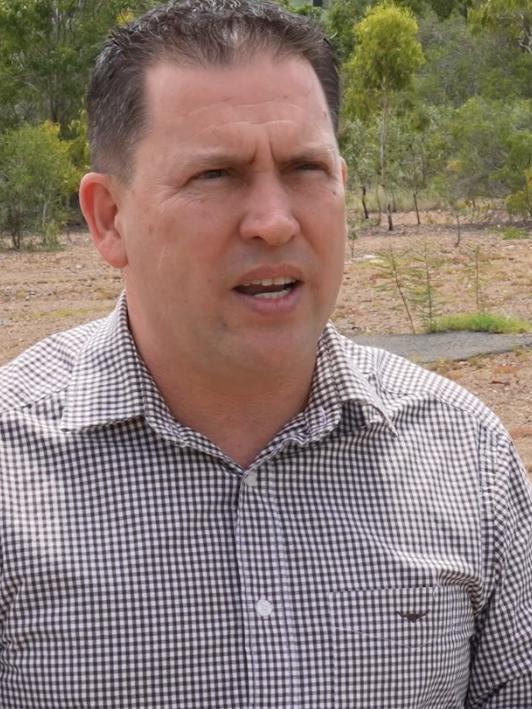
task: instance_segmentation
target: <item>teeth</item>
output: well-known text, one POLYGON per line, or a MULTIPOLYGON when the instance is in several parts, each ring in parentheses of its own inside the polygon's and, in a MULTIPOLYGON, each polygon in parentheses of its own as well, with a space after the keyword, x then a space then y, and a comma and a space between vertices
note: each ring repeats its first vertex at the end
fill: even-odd
POLYGON ((255 280, 242 284, 243 287, 246 287, 256 285, 258 286, 287 285, 294 283, 295 281, 294 279, 285 277, 278 277, 273 279, 267 279, 255 280))
POLYGON ((283 297, 291 291, 288 289, 283 289, 282 291, 274 292, 267 292, 255 294, 253 297, 263 299, 278 299, 283 297))

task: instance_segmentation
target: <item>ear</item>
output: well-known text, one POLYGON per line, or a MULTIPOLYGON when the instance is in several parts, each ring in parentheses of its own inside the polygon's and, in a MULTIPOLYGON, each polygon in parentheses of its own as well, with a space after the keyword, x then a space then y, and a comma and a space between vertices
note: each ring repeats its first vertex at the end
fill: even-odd
POLYGON ((347 187, 348 175, 348 169, 347 164, 344 158, 342 157, 341 156, 340 160, 342 179, 344 187, 347 187))
POLYGON ((93 172, 85 175, 81 180, 79 194, 81 208, 88 225, 94 244, 105 261, 115 268, 122 269, 127 265, 127 258, 124 240, 117 226, 118 201, 118 186, 115 179, 106 174, 93 172))
MULTIPOLYGON (((341 174, 343 186, 345 191, 347 187, 348 177, 348 169, 347 164, 344 158, 340 157, 341 174)), ((345 225, 344 223, 345 231, 345 238, 347 238, 349 234, 349 227, 347 215, 347 211, 344 206, 345 216, 345 225)))

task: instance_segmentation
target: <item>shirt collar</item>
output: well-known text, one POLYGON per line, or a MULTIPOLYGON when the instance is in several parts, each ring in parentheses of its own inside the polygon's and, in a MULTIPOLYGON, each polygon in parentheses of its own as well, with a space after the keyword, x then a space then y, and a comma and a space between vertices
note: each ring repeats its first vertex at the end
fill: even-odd
POLYGON ((382 399, 368 377, 357 363, 357 353, 364 349, 339 334, 332 323, 328 323, 319 341, 316 366, 308 408, 309 424, 315 434, 320 435, 333 429, 338 423, 349 407, 355 407, 364 425, 382 423, 395 430, 382 399))
POLYGON ((143 381, 146 375, 128 326, 127 309, 125 293, 121 294, 115 309, 108 317, 100 321, 100 324, 89 337, 74 364, 62 417, 62 428, 76 430, 136 418, 144 415, 143 381))
MULTIPOLYGON (((129 328, 125 293, 122 293, 115 309, 92 333, 74 364, 62 418, 62 428, 70 431, 145 417, 162 433, 176 432, 176 423, 162 399, 152 378, 139 355, 129 328)), ((307 429, 306 442, 319 439, 335 428, 341 419, 346 405, 356 405, 361 410, 365 424, 383 422, 393 427, 380 397, 363 372, 357 367, 349 346, 356 347, 338 333, 330 322, 324 330, 318 344, 316 366, 308 405, 303 415, 307 429)), ((186 435, 185 426, 180 434, 186 435)))

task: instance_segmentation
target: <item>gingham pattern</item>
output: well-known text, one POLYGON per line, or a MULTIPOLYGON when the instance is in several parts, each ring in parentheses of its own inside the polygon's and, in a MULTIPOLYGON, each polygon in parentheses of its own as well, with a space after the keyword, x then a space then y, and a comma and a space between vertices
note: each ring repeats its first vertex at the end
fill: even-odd
POLYGON ((448 709, 452 707, 532 708, 532 495, 511 443, 496 417, 463 389, 386 352, 356 346, 328 326, 321 340, 309 407, 284 428, 245 472, 205 438, 175 422, 138 357, 127 327, 125 298, 109 318, 45 340, 0 371, 1 576, 0 581, 0 706, 4 709, 147 709, 152 708, 245 709, 448 709))

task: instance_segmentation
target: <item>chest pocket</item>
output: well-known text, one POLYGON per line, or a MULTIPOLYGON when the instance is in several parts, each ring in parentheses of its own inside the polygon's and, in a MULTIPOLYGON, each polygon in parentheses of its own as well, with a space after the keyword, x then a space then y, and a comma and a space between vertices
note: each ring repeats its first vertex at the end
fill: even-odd
POLYGON ((451 587, 418 587, 408 588, 336 592, 330 594, 328 600, 333 642, 334 666, 334 706, 338 709, 446 709, 463 707, 467 689, 469 665, 469 640, 474 631, 473 615, 468 596, 462 589, 451 587))

